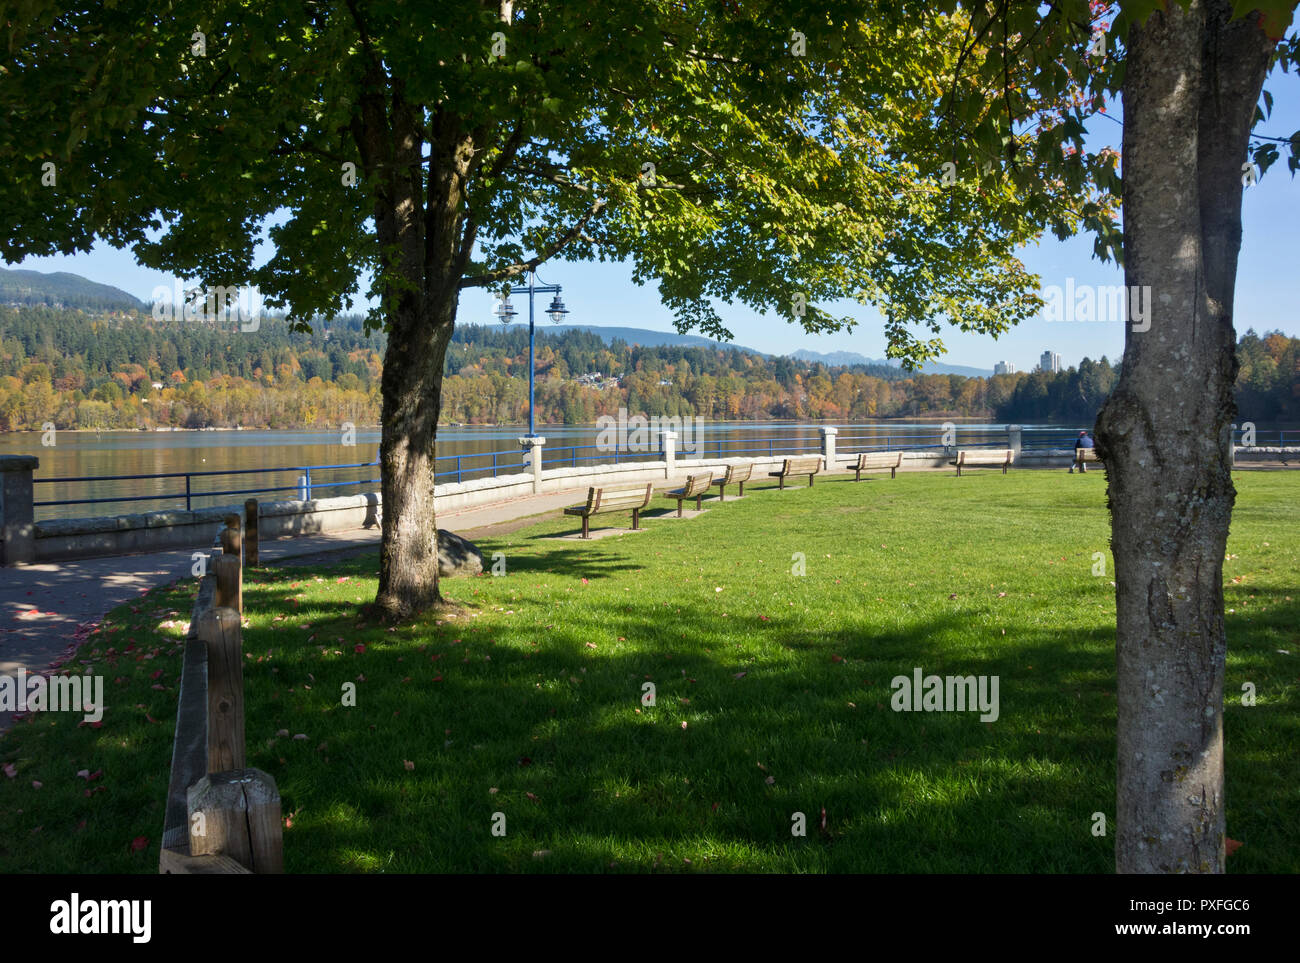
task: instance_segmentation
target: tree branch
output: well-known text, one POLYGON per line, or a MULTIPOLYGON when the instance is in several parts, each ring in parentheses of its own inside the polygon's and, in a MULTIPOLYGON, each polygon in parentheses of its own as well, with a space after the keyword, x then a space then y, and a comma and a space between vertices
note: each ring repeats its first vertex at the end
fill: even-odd
POLYGON ((603 211, 607 204, 606 199, 598 199, 578 220, 575 224, 551 245, 527 261, 516 263, 482 275, 462 278, 459 285, 461 289, 472 287, 482 287, 532 271, 559 252, 576 238, 583 236, 583 229, 588 222, 603 211))

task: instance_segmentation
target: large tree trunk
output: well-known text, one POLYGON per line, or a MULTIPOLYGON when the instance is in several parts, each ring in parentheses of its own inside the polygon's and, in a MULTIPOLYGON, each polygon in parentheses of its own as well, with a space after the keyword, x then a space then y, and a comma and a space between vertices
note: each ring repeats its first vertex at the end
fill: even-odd
POLYGON ((436 111, 429 126, 429 157, 424 157, 422 110, 404 101, 400 88, 384 95, 385 83, 374 67, 354 130, 369 176, 380 184, 375 199, 376 232, 380 248, 380 279, 389 338, 384 360, 380 452, 383 504, 380 573, 376 604, 389 617, 401 620, 442 603, 439 587, 435 487, 436 436, 446 351, 454 328, 460 282, 468 252, 461 235, 467 174, 474 147, 454 119, 436 111))
POLYGON ((1107 464, 1116 580, 1118 705, 1116 869, 1125 873, 1222 872, 1224 859, 1223 691, 1225 650, 1222 568, 1234 496, 1229 449, 1236 370, 1233 298, 1241 231, 1242 165, 1247 159, 1248 134, 1273 45, 1252 17, 1229 23, 1229 0, 1195 0, 1187 11, 1176 3, 1130 31, 1124 89, 1123 182, 1125 273, 1130 292, 1150 285, 1152 309, 1148 331, 1127 330, 1121 378, 1097 420, 1099 448, 1107 464))

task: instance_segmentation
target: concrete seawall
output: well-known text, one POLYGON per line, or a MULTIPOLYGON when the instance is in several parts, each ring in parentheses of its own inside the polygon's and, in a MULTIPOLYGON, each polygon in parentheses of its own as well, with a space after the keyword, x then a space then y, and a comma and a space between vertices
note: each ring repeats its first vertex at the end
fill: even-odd
MULTIPOLYGON (((440 485, 434 489, 437 512, 454 512, 536 494, 574 491, 576 502, 589 486, 652 484, 657 488, 672 487, 693 473, 753 461, 753 481, 767 483, 767 473, 781 468, 782 457, 693 459, 676 456, 670 447, 663 460, 547 469, 440 485)), ((226 514, 244 511, 241 504, 190 511, 166 511, 35 522, 32 541, 35 563, 186 548, 210 548, 226 514)), ((309 500, 268 501, 259 504, 259 532, 262 539, 372 529, 381 525, 382 498, 378 492, 309 500)), ((1063 470, 1071 464, 1073 453, 1068 449, 1020 451, 1013 467, 1063 470)), ((1236 449, 1236 463, 1300 463, 1300 449, 1236 449)), ((952 455, 934 451, 904 451, 901 471, 948 469, 952 455)), ((833 460, 829 474, 843 473, 854 456, 829 449, 833 460)))

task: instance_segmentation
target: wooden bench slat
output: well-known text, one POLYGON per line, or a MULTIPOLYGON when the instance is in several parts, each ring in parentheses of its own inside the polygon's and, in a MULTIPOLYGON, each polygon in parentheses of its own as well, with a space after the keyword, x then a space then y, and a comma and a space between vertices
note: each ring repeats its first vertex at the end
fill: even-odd
POLYGON ((719 486, 719 501, 725 501, 725 489, 727 485, 735 483, 739 485, 740 497, 743 497, 743 484, 751 478, 755 463, 751 461, 740 465, 728 465, 723 476, 713 480, 711 484, 719 486))
POLYGON ((862 471, 890 469, 891 478, 896 477, 896 472, 901 466, 903 453, 901 450, 896 452, 864 452, 858 453, 856 461, 849 464, 848 468, 855 471, 855 481, 860 481, 862 471))
POLYGON ((769 477, 777 477, 780 481, 780 488, 784 489, 784 481, 788 476, 808 474, 810 488, 814 482, 814 477, 821 469, 822 456, 798 456, 784 458, 782 470, 768 473, 769 477))
POLYGON ((964 467, 1002 467, 1002 473, 1006 474, 1014 459, 1014 449, 964 449, 958 451, 956 459, 949 463, 957 467, 957 474, 959 478, 964 467))
POLYGON ((639 530, 639 512, 649 504, 654 487, 648 483, 643 487, 602 488, 593 486, 589 489, 587 501, 581 505, 567 507, 563 510, 565 515, 574 515, 582 517, 582 538, 589 538, 589 521, 591 516, 611 512, 632 511, 632 530, 639 530))
POLYGON ((677 500, 677 516, 682 518, 684 501, 693 498, 697 501, 697 511, 701 508, 703 494, 707 492, 712 483, 712 471, 689 475, 686 485, 679 489, 664 492, 663 497, 677 500))

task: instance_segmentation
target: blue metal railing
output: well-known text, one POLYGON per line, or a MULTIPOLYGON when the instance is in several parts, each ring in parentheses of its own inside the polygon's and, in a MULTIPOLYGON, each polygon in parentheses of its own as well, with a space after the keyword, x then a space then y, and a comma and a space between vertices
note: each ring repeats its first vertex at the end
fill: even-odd
MULTIPOLYGON (((196 499, 218 499, 228 496, 293 492, 306 501, 315 491, 381 484, 379 476, 315 482, 311 472, 344 471, 378 467, 378 461, 365 463, 137 474, 33 478, 35 484, 88 484, 143 480, 184 479, 184 490, 146 494, 116 494, 100 497, 54 499, 34 502, 35 508, 183 500, 187 511, 192 509, 196 499), (196 489, 195 479, 219 476, 273 475, 297 472, 295 483, 205 490, 196 489)), ((839 454, 850 455, 861 451, 930 450, 1009 447, 1009 436, 1004 428, 955 426, 955 444, 945 446, 942 426, 919 432, 895 432, 884 428, 862 432, 862 426, 848 426, 849 433, 837 435, 836 447, 839 454)), ((772 426, 772 431, 786 434, 761 437, 710 438, 696 435, 689 448, 683 446, 678 453, 685 458, 780 457, 793 453, 822 451, 822 441, 811 426, 772 426), (789 437, 793 431, 806 437, 789 437)), ((509 451, 439 456, 435 461, 435 480, 460 482, 529 468, 518 449, 509 451)), ((630 451, 593 444, 542 448, 542 467, 615 464, 641 460, 662 460, 662 451, 630 451)), ((1072 449, 1079 428, 1022 428, 1022 450, 1072 449)), ((1258 447, 1300 445, 1300 430, 1254 431, 1253 444, 1258 447)), ((720 425, 703 428, 703 433, 735 433, 734 426, 720 425)), ((1237 427, 1233 432, 1233 443, 1241 446, 1245 430, 1237 427)))
MULTIPOLYGON (((191 511, 197 499, 218 499, 229 496, 294 492, 301 500, 309 500, 318 491, 382 484, 379 476, 322 481, 313 479, 312 474, 329 471, 352 470, 378 467, 378 461, 352 464, 329 464, 267 468, 213 470, 143 474, 123 474, 34 478, 33 483, 46 485, 93 484, 147 480, 184 479, 183 489, 145 494, 114 494, 100 497, 60 498, 33 502, 35 508, 119 503, 184 501, 185 510, 191 511), (279 475, 293 472, 297 476, 293 484, 270 484, 256 487, 199 489, 194 480, 214 476, 279 475)), ((519 451, 439 456, 435 461, 435 480, 453 480, 459 482, 486 475, 493 477, 508 470, 523 470, 526 466, 519 451), (450 462, 455 466, 443 471, 436 471, 437 465, 450 462), (479 459, 483 464, 472 464, 479 459)))

